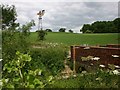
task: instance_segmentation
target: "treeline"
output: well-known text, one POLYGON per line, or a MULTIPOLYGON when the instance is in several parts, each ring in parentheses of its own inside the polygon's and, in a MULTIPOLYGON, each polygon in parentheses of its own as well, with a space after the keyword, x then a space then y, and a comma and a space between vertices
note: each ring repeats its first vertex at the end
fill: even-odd
POLYGON ((97 21, 91 24, 84 24, 81 30, 80 31, 80 32, 87 33, 119 33, 120 31, 120 18, 116 18, 115 20, 111 21, 97 21))
MULTIPOLYGON (((61 28, 60 27, 59 32, 66 32, 66 28, 61 28)), ((54 32, 50 29, 47 29, 44 31, 49 32, 54 32)), ((69 29, 71 30, 68 30, 68 32, 73 33, 73 30, 69 29)))

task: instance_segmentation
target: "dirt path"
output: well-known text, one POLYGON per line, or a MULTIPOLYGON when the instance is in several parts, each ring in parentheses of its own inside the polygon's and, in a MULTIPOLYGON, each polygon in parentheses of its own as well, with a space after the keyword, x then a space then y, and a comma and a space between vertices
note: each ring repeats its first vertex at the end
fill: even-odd
POLYGON ((71 76, 72 74, 73 76, 73 72, 70 68, 66 63, 66 59, 64 62, 65 68, 61 73, 63 78, 67 78, 71 76))

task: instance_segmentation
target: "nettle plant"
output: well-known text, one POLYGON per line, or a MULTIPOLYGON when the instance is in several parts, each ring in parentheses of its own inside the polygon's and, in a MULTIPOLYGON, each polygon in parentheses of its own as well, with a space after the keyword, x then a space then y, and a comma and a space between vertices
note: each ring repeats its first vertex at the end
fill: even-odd
POLYGON ((30 55, 26 54, 23 54, 18 51, 16 52, 17 58, 11 61, 10 61, 3 66, 3 72, 5 72, 5 75, 3 75, 2 82, 2 87, 5 88, 43 88, 48 84, 52 83, 52 81, 53 77, 51 76, 49 76, 44 80, 41 79, 42 75, 41 76, 42 70, 40 69, 31 70, 29 69, 30 70, 27 69, 26 71, 25 66, 27 63, 28 65, 30 61, 31 62, 32 57, 31 59, 30 55))

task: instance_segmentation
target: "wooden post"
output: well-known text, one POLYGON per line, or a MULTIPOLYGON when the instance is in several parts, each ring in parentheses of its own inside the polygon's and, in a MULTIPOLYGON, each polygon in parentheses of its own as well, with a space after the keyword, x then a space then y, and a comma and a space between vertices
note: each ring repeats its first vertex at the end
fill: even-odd
POLYGON ((73 46, 73 73, 76 74, 75 65, 76 61, 75 54, 75 46, 73 46))

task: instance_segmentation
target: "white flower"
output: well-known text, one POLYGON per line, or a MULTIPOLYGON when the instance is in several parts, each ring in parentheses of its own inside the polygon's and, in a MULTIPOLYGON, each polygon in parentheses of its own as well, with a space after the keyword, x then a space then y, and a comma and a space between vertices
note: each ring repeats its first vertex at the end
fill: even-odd
POLYGON ((100 58, 99 57, 95 57, 91 59, 94 60, 98 61, 100 58))
POLYGON ((113 73, 117 75, 120 75, 120 72, 118 70, 114 70, 113 73))
POLYGON ((99 77, 97 78, 96 79, 96 80, 101 81, 103 79, 99 77))
POLYGON ((89 64, 92 65, 93 65, 93 63, 89 64))
POLYGON ((53 78, 53 76, 49 76, 49 80, 50 82, 53 78))
POLYGON ((68 55, 67 58, 70 58, 72 56, 68 55))
POLYGON ((90 47, 86 47, 83 49, 90 49, 90 47))
POLYGON ((17 62, 19 63, 21 61, 18 60, 17 62))
POLYGON ((9 80, 10 79, 5 79, 6 84, 9 80))
POLYGON ((101 67, 105 67, 105 65, 98 65, 101 67))
POLYGON ((120 68, 120 66, 115 65, 115 68, 120 68))
POLYGON ((117 55, 112 55, 112 57, 120 57, 117 55))
POLYGON ((1 62, 3 59, 0 59, 1 62))
POLYGON ((0 86, 2 86, 3 82, 2 84, 2 80, 0 80, 0 86))
POLYGON ((69 78, 69 76, 61 76, 66 79, 67 78, 69 78))
POLYGON ((38 75, 42 75, 41 74, 42 71, 39 71, 38 74, 38 75))
POLYGON ((74 77, 76 77, 75 73, 73 76, 74 77))
POLYGON ((57 45, 58 45, 58 43, 54 43, 57 45))
POLYGON ((87 71, 82 71, 82 75, 83 74, 87 73, 87 71))

